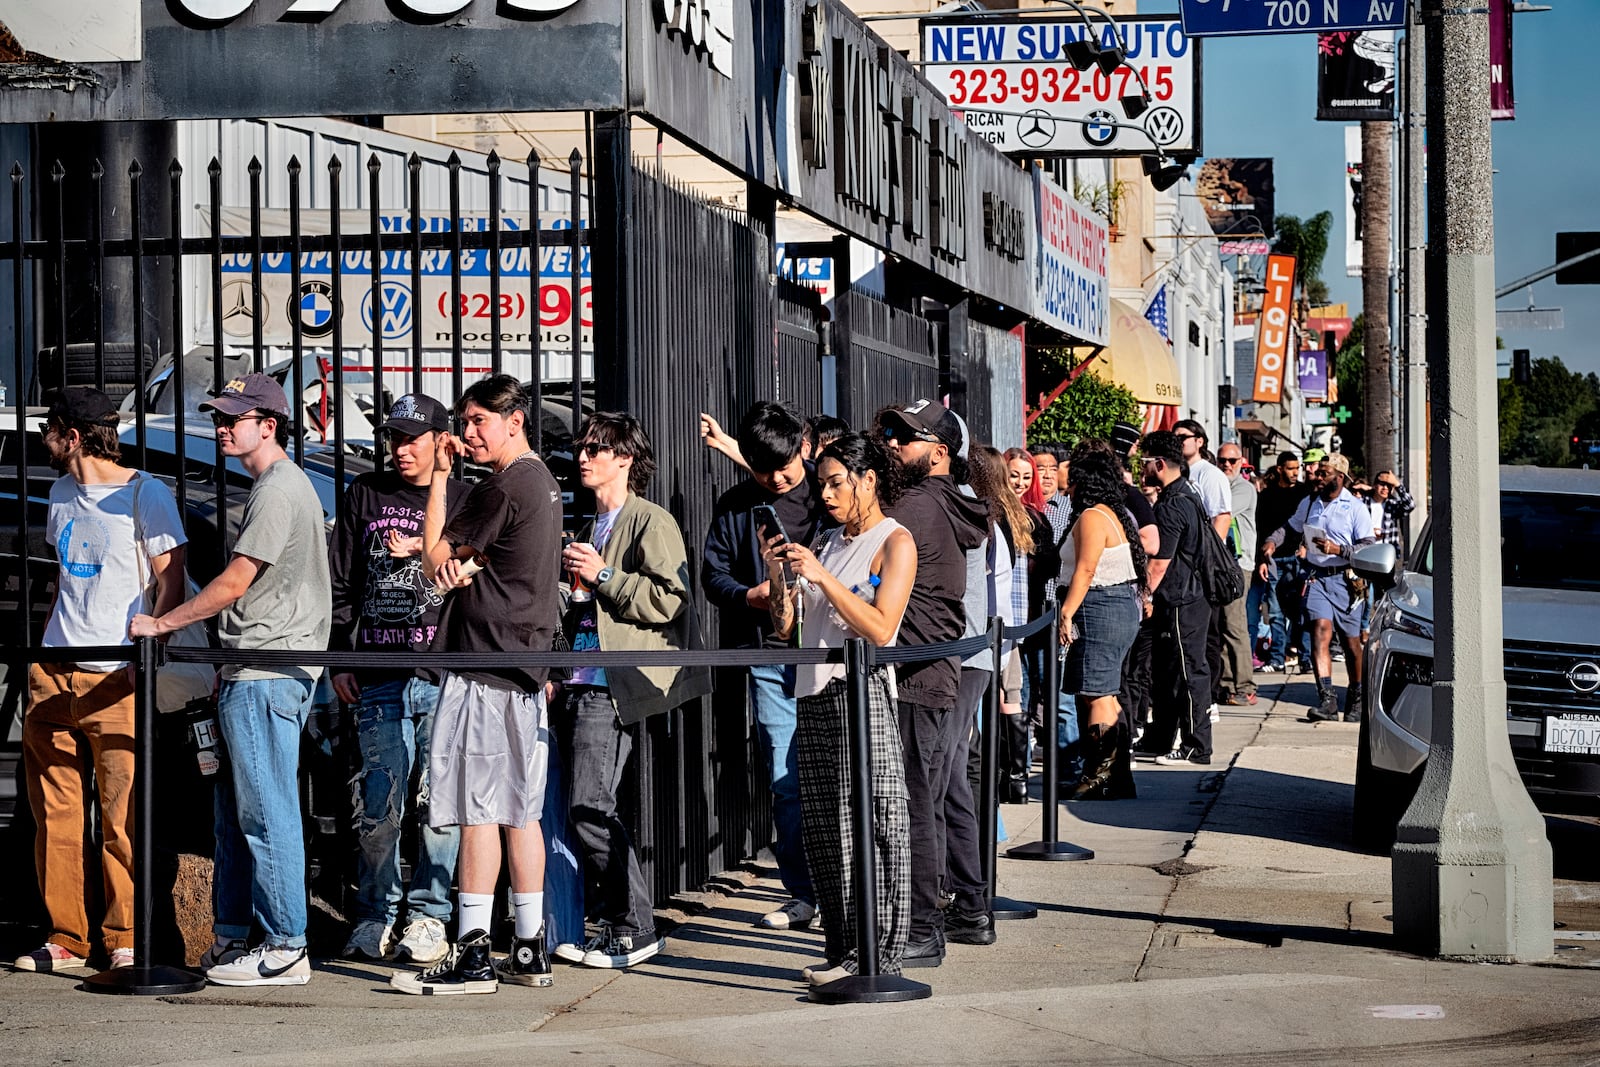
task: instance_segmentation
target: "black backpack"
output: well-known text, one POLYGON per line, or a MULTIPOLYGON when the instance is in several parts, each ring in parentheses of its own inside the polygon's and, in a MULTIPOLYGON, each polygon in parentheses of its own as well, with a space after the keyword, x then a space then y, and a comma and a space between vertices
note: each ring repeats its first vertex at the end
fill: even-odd
POLYGON ((1222 607, 1243 596, 1246 590, 1245 576, 1238 559, 1217 533, 1206 514, 1198 496, 1192 489, 1183 495, 1193 506, 1199 520, 1198 551, 1190 563, 1196 572, 1205 600, 1214 607, 1222 607))

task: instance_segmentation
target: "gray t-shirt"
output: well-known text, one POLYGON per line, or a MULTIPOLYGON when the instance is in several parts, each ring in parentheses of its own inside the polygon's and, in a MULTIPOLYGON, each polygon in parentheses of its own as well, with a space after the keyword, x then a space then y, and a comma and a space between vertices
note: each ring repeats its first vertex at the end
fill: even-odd
MULTIPOLYGON (((248 499, 234 553, 260 560, 265 565, 242 597, 218 616, 218 635, 223 648, 325 650, 330 632, 331 598, 322 506, 307 476, 287 458, 271 465, 256 481, 248 499)), ((226 681, 289 677, 316 679, 321 667, 267 669, 226 666, 222 673, 226 681)))
POLYGON ((1258 496, 1256 488, 1246 479, 1241 476, 1229 476, 1232 505, 1234 547, 1242 568, 1247 572, 1254 570, 1258 535, 1255 515, 1258 496))

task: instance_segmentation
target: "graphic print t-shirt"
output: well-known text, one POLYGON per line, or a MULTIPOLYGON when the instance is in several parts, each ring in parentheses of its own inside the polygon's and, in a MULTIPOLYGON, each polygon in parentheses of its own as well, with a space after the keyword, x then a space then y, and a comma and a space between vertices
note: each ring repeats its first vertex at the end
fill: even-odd
MULTIPOLYGON (((598 633, 596 601, 592 598, 585 602, 574 602, 571 606, 565 623, 572 650, 576 652, 601 650, 598 633)), ((603 551, 621 507, 596 516, 591 541, 597 551, 603 551)), ((570 684, 607 687, 605 671, 601 668, 583 667, 573 669, 570 684)))
MULTIPOLYGON (((58 596, 42 641, 47 647, 129 644, 128 625, 134 615, 148 610, 141 581, 149 581, 149 560, 187 542, 174 498, 164 483, 140 473, 125 484, 81 484, 69 475, 57 479, 50 490, 47 532, 59 561, 58 596), (135 556, 137 534, 142 528, 144 561, 135 556), (133 516, 136 496, 140 513, 137 524, 133 516), (136 492, 134 481, 145 482, 136 492)), ((83 662, 77 666, 85 671, 106 672, 124 667, 125 662, 83 662)))

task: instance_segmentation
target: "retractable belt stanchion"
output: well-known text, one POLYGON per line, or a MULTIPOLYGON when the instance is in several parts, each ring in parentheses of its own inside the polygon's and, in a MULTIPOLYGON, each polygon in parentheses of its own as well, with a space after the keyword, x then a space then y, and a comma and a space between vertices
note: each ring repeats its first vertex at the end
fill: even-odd
POLYGON ((83 979, 82 988, 92 993, 153 996, 191 993, 205 988, 205 979, 194 972, 170 966, 156 966, 151 963, 153 848, 153 778, 155 739, 155 694, 158 645, 153 638, 137 640, 135 703, 135 770, 133 784, 134 908, 133 925, 135 965, 106 971, 83 979))
POLYGON ((810 1000, 826 1004, 897 1002, 928 998, 931 994, 930 986, 900 976, 879 974, 877 913, 878 897, 871 777, 871 737, 868 690, 868 646, 864 640, 855 637, 846 641, 845 656, 848 686, 848 726, 854 848, 855 909, 858 973, 810 989, 810 1000))
POLYGON ((1038 907, 997 895, 998 752, 1002 695, 1002 653, 1004 625, 1001 619, 992 617, 988 631, 993 667, 983 710, 984 718, 981 731, 980 792, 977 817, 979 825, 981 861, 989 892, 990 909, 995 920, 1030 919, 1038 916, 1038 907))
POLYGON ((1041 840, 1012 847, 1006 852, 1007 858, 1050 861, 1073 861, 1094 859, 1093 850, 1059 840, 1059 741, 1060 693, 1063 667, 1058 635, 1060 603, 1052 608, 1051 617, 1052 621, 1043 650, 1044 693, 1043 698, 1043 724, 1046 741, 1043 747, 1043 783, 1041 840))

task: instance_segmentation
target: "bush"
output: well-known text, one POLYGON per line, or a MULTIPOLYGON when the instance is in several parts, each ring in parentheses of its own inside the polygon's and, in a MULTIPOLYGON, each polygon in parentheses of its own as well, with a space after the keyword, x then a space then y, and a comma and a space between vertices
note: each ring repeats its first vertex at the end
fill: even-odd
POLYGON ((1092 369, 1083 374, 1035 418, 1028 428, 1027 439, 1030 446, 1045 443, 1073 444, 1087 437, 1108 437, 1114 425, 1121 420, 1139 425, 1142 421, 1141 405, 1130 390, 1099 377, 1092 369))

